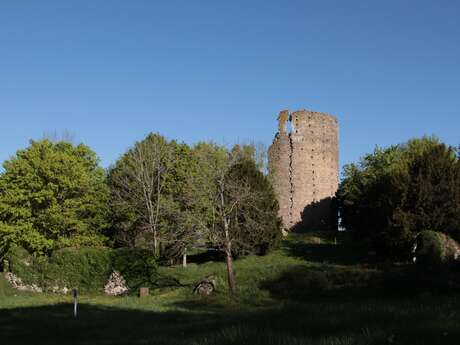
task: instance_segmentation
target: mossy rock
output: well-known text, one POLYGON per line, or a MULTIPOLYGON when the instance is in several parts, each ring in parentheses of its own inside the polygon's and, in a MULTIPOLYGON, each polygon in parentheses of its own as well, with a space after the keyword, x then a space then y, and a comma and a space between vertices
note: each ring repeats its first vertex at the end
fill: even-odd
POLYGON ((456 261, 460 253, 460 247, 458 243, 448 236, 440 232, 426 230, 419 234, 416 239, 415 255, 416 263, 425 266, 434 266, 456 261))

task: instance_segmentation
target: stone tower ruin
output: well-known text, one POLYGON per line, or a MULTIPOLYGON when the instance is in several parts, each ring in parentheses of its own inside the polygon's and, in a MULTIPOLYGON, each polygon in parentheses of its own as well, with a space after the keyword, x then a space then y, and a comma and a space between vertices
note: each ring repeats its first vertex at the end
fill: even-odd
POLYGON ((278 131, 268 152, 270 176, 280 205, 280 213, 285 230, 322 230, 337 227, 337 214, 333 210, 332 199, 337 191, 339 179, 338 154, 338 122, 335 117, 323 113, 301 110, 290 113, 285 110, 280 112, 278 119, 278 131))

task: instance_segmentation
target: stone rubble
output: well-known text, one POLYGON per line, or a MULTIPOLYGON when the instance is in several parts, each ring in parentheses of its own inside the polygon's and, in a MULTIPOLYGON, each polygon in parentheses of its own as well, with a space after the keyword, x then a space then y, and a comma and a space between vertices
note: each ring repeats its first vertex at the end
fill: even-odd
POLYGON ((128 293, 129 289, 125 280, 121 273, 117 271, 114 271, 110 276, 107 283, 104 288, 104 292, 109 295, 116 296, 122 295, 128 293))
POLYGON ((71 290, 66 287, 53 286, 49 291, 53 293, 62 294, 66 295, 67 294, 70 292, 70 291, 71 290))
POLYGON ((214 277, 207 277, 203 279, 195 286, 194 291, 194 293, 203 296, 208 296, 212 294, 215 291, 216 287, 216 281, 214 277))
POLYGON ((6 272, 4 275, 6 279, 14 289, 21 291, 35 292, 39 292, 39 293, 43 292, 42 288, 41 288, 35 284, 28 285, 28 284, 23 283, 22 279, 18 277, 14 274, 11 272, 6 272))

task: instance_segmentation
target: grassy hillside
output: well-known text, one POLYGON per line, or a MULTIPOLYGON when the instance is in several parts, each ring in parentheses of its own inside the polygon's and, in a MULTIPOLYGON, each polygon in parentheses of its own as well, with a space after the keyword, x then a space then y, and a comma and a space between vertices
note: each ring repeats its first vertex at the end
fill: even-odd
MULTIPOLYGON (((80 314, 77 320, 73 319, 72 299, 68 296, 10 293, 0 279, 0 302, 0 325, 2 338, 8 340, 5 344, 208 344, 432 344, 457 344, 460 336, 460 295, 443 296, 429 293, 398 294, 374 285, 381 280, 382 271, 359 260, 359 252, 342 239, 306 236, 294 236, 285 241, 282 248, 263 257, 252 256, 235 261, 238 284, 238 297, 230 298, 227 293, 224 262, 215 261, 191 264, 186 268, 179 267, 161 268, 163 277, 177 279, 185 286, 178 288, 165 288, 154 291, 150 297, 141 300, 134 296, 112 297, 97 295, 83 295, 80 299, 80 314), (217 276, 218 290, 214 296, 207 298, 197 297, 191 293, 195 281, 209 275, 217 276)), ((199 256, 190 259, 201 261, 199 256)))

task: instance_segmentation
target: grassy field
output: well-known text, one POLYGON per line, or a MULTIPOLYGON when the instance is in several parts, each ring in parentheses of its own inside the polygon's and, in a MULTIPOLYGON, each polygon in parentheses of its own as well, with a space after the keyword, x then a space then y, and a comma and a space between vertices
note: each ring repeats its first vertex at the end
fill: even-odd
POLYGON ((460 295, 443 295, 428 293, 403 294, 375 284, 382 272, 371 264, 363 264, 358 251, 351 248, 341 239, 323 239, 301 236, 293 236, 284 242, 282 248, 263 257, 251 256, 236 261, 239 294, 236 298, 228 297, 225 281, 225 265, 221 262, 192 263, 186 268, 179 267, 161 268, 161 275, 177 278, 185 287, 155 290, 146 300, 132 296, 122 297, 110 297, 99 295, 84 295, 80 297, 79 318, 73 319, 72 297, 67 296, 21 293, 11 290, 0 276, 0 338, 2 344, 271 344, 456 344, 460 338, 460 295), (191 294, 193 283, 209 274, 217 277, 218 291, 213 297, 201 298, 191 294))

